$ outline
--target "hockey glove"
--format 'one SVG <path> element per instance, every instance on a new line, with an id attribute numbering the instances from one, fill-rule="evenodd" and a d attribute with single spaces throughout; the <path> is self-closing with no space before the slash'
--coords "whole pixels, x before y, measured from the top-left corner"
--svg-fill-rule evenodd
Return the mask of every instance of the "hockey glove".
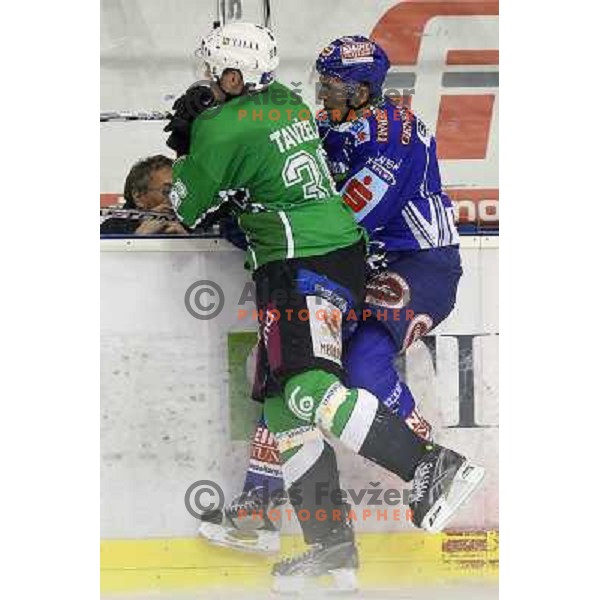
<path id="1" fill-rule="evenodd" d="M 201 83 L 195 83 L 181 96 L 176 100 L 173 106 L 173 113 L 169 122 L 163 130 L 171 133 L 166 142 L 167 146 L 174 150 L 179 158 L 189 152 L 191 137 L 191 129 L 194 119 L 203 112 L 217 103 L 216 99 L 210 87 Z"/>

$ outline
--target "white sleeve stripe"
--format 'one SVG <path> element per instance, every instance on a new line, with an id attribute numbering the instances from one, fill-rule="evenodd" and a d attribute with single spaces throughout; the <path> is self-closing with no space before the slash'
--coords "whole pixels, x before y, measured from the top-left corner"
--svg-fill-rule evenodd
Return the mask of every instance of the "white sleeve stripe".
<path id="1" fill-rule="evenodd" d="M 441 199 L 438 195 L 434 195 L 432 203 L 435 211 L 436 217 L 438 224 L 438 228 L 440 233 L 439 246 L 444 246 L 447 236 L 447 227 L 445 215 L 443 213 L 443 208 L 441 205 Z"/>
<path id="2" fill-rule="evenodd" d="M 402 212 L 402 213 L 416 238 L 421 241 L 421 248 L 434 247 L 435 245 L 425 228 L 424 224 L 420 221 L 419 216 L 415 212 L 413 204 L 409 201 Z"/>
<path id="3" fill-rule="evenodd" d="M 287 216 L 284 211 L 279 211 L 278 214 L 283 224 L 285 232 L 287 243 L 287 253 L 286 258 L 290 259 L 294 257 L 295 248 L 294 247 L 294 240 L 291 225 Z"/>

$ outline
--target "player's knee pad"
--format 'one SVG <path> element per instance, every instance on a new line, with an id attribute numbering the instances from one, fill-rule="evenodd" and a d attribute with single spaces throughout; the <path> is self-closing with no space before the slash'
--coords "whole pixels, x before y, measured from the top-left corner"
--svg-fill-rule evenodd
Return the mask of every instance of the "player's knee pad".
<path id="1" fill-rule="evenodd" d="M 339 383 L 339 379 L 334 375 L 325 371 L 319 370 L 310 370 L 294 376 L 289 379 L 285 386 L 284 394 L 287 407 L 296 417 L 302 421 L 314 424 L 317 410 L 321 402 L 326 395 L 328 391 L 334 384 Z"/>
<path id="2" fill-rule="evenodd" d="M 289 411 L 287 405 L 285 397 L 280 395 L 267 397 L 264 402 L 263 413 L 265 421 L 269 430 L 274 434 L 291 430 L 306 424 L 303 420 L 299 419 L 296 415 Z"/>
<path id="3" fill-rule="evenodd" d="M 324 431 L 336 437 L 346 446 L 354 452 L 359 452 L 370 430 L 378 410 L 379 402 L 377 398 L 368 391 L 360 388 L 348 389 L 339 382 L 330 388 L 320 404 L 316 413 L 316 423 Z"/>
<path id="4" fill-rule="evenodd" d="M 288 382 L 285 389 L 286 404 L 290 411 L 300 419 L 315 424 L 322 430 L 336 437 L 355 452 L 359 450 L 366 437 L 377 412 L 378 399 L 365 389 L 348 389 L 334 375 L 321 371 L 310 371 L 291 378 Z"/>

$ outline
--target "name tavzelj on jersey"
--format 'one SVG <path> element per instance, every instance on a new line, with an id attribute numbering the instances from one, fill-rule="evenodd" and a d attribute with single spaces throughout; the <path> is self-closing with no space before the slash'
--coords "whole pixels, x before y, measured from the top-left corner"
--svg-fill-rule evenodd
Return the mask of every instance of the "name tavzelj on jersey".
<path id="1" fill-rule="evenodd" d="M 246 94 L 229 100 L 214 114 L 203 112 L 193 123 L 189 154 L 174 163 L 172 204 L 183 225 L 196 227 L 206 215 L 216 210 L 224 203 L 229 203 L 246 238 L 248 250 L 247 267 L 254 270 L 270 262 L 322 255 L 356 244 L 364 237 L 364 231 L 357 224 L 348 206 L 342 201 L 329 172 L 316 125 L 308 107 L 303 103 L 298 104 L 291 90 L 275 81 L 268 89 L 257 94 L 262 96 L 264 115 L 289 114 L 291 118 L 284 124 L 270 118 L 239 119 L 239 114 L 252 114 L 255 98 Z"/>
<path id="2" fill-rule="evenodd" d="M 336 184 L 346 203 L 353 211 L 357 220 L 366 228 L 373 242 L 378 242 L 386 251 L 417 250 L 458 244 L 459 240 L 454 221 L 453 205 L 450 199 L 443 193 L 437 157 L 435 140 L 423 122 L 406 107 L 399 107 L 388 99 L 371 111 L 365 111 L 358 119 L 336 125 L 326 120 L 318 119 L 319 129 L 330 167 L 336 178 Z"/>
<path id="3" fill-rule="evenodd" d="M 318 129 L 312 120 L 305 120 L 301 121 L 296 121 L 272 133 L 269 137 L 271 141 L 276 143 L 280 153 L 285 153 L 289 150 L 303 143 L 313 141 L 319 139 Z"/>

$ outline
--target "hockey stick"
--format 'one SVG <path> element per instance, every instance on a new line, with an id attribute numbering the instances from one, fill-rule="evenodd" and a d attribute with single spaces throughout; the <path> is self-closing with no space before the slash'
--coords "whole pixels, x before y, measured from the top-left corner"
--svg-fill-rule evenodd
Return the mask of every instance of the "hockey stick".
<path id="1" fill-rule="evenodd" d="M 214 23 L 214 28 L 227 24 L 227 18 L 226 13 L 225 0 L 217 0 L 217 19 Z M 263 14 L 262 25 L 266 27 L 271 28 L 271 4 L 270 0 L 262 0 L 263 10 Z"/>
<path id="2" fill-rule="evenodd" d="M 100 122 L 118 122 L 141 121 L 160 121 L 169 120 L 172 115 L 170 112 L 154 111 L 118 111 L 100 112 Z"/>
<path id="3" fill-rule="evenodd" d="M 216 29 L 226 24 L 225 0 L 216 0 L 216 19 L 213 23 L 213 28 Z"/>
<path id="4" fill-rule="evenodd" d="M 271 0 L 263 0 L 263 25 L 270 29 L 272 28 L 271 7 Z"/>
<path id="5" fill-rule="evenodd" d="M 106 219 L 110 218 L 137 221 L 142 221 L 148 219 L 159 219 L 164 221 L 173 222 L 178 220 L 176 215 L 172 212 L 167 212 L 145 211 L 133 209 L 113 208 L 100 208 L 100 217 Z"/>
<path id="6" fill-rule="evenodd" d="M 172 113 L 165 111 L 152 110 L 148 111 L 131 111 L 108 111 L 100 113 L 100 123 L 113 122 L 151 121 L 167 121 L 171 119 Z M 216 18 L 213 22 L 213 28 L 217 28 L 226 23 L 226 19 L 225 0 L 216 0 Z"/>

